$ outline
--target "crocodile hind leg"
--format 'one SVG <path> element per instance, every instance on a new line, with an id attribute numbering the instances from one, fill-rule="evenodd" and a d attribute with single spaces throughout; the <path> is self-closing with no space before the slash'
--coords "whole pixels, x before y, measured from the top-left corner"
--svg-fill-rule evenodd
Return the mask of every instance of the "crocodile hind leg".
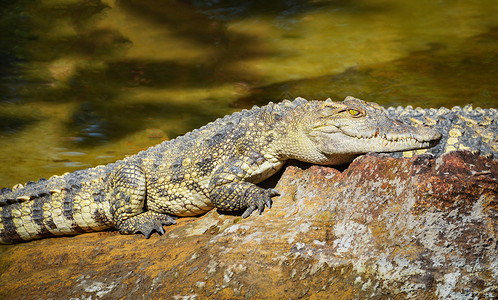
<path id="1" fill-rule="evenodd" d="M 119 168 L 110 175 L 107 187 L 106 192 L 110 205 L 110 211 L 114 220 L 115 226 L 121 234 L 126 234 L 141 233 L 148 239 L 154 230 L 160 234 L 164 233 L 163 225 L 168 225 L 175 224 L 174 218 L 169 215 L 151 211 L 146 211 L 146 177 L 141 167 L 136 164 L 129 164 Z"/>

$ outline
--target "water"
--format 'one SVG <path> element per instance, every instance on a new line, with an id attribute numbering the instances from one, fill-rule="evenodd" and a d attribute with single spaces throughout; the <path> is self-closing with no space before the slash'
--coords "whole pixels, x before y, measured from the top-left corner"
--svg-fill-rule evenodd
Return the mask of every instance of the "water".
<path id="1" fill-rule="evenodd" d="M 386 0 L 316 1 L 167 1 L 59 0 L 32 1 L 22 0 L 2 4 L 1 26 L 0 119 L 0 185 L 5 186 L 110 162 L 135 153 L 168 138 L 173 138 L 236 110 L 298 96 L 310 99 L 343 99 L 348 94 L 385 105 L 406 105 L 432 107 L 472 104 L 483 107 L 498 107 L 498 1 L 406 1 Z"/>

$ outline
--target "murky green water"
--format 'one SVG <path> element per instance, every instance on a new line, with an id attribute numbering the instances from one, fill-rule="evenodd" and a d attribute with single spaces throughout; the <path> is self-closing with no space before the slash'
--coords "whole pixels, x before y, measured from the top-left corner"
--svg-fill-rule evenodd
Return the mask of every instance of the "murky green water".
<path id="1" fill-rule="evenodd" d="M 307 98 L 342 100 L 347 94 L 386 105 L 407 105 L 433 107 L 472 104 L 483 107 L 496 107 L 498 94 L 498 1 L 419 1 L 376 0 L 324 1 L 237 1 L 233 0 L 193 1 L 138 0 L 128 1 L 73 0 L 33 1 L 22 0 L 2 5 L 1 25 L 0 185 L 5 186 L 110 162 L 191 130 L 228 113 L 257 104 L 300 96 Z"/>

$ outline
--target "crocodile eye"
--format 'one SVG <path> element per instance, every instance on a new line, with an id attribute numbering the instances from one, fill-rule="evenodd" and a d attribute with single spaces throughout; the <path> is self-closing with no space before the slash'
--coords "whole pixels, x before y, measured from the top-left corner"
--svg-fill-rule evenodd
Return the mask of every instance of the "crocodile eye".
<path id="1" fill-rule="evenodd" d="M 354 117 L 358 117 L 362 116 L 362 113 L 360 111 L 353 109 L 349 109 L 348 111 L 350 115 Z"/>

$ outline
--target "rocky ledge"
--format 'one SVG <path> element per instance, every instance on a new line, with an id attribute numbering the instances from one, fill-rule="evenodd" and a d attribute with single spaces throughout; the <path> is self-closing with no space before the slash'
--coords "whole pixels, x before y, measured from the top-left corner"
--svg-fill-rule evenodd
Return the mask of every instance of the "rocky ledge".
<path id="1" fill-rule="evenodd" d="M 330 167 L 289 165 L 276 185 L 282 195 L 275 198 L 273 208 L 246 219 L 213 211 L 201 217 L 180 219 L 177 225 L 168 227 L 164 236 L 153 235 L 149 240 L 139 236 L 124 236 L 112 231 L 41 240 L 17 245 L 0 247 L 0 298 L 31 299 L 135 299 L 139 298 L 222 299 L 258 298 L 263 299 L 330 298 L 349 299 L 353 298 L 482 299 L 498 299 L 498 250 L 497 241 L 498 219 L 498 160 L 463 151 L 454 151 L 440 157 L 418 156 L 410 159 L 371 155 L 361 156 L 342 172 Z"/>

